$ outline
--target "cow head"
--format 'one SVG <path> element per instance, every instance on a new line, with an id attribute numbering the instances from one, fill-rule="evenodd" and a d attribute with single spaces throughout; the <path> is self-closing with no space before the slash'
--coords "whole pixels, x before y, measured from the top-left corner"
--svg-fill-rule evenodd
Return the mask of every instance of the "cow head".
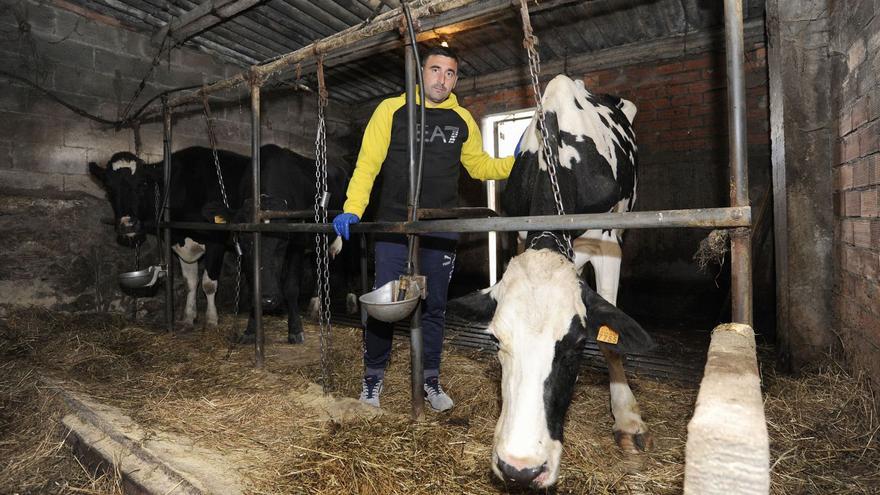
<path id="1" fill-rule="evenodd" d="M 562 448 L 564 419 L 568 410 L 579 371 L 581 353 L 586 342 L 595 339 L 600 327 L 606 326 L 619 334 L 618 351 L 624 352 L 650 345 L 650 338 L 636 322 L 599 296 L 580 279 L 573 263 L 557 252 L 549 249 L 529 249 L 511 260 L 501 281 L 491 288 L 450 302 L 448 312 L 476 321 L 489 321 L 488 330 L 498 340 L 498 356 L 502 369 L 501 395 L 503 404 L 494 435 L 492 470 L 503 480 L 534 488 L 547 488 L 557 481 Z"/>
<path id="2" fill-rule="evenodd" d="M 102 183 L 106 191 L 114 212 L 117 240 L 120 244 L 129 245 L 140 243 L 148 231 L 155 228 L 155 197 L 157 184 L 161 184 L 162 168 L 148 165 L 134 154 L 127 152 L 120 152 L 113 155 L 104 169 L 93 162 L 89 162 L 90 173 Z"/>

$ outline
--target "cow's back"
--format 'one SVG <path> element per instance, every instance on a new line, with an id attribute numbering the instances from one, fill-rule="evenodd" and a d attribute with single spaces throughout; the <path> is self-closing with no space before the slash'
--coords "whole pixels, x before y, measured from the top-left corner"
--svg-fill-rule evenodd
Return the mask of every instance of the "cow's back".
<path id="1" fill-rule="evenodd" d="M 613 96 L 592 94 L 584 88 L 582 81 L 574 81 L 562 75 L 553 79 L 546 88 L 542 102 L 550 146 L 556 150 L 559 166 L 557 173 L 561 196 L 566 214 L 630 211 L 635 200 L 637 153 L 632 123 L 636 110 L 631 102 Z M 543 156 L 539 157 L 540 135 L 537 126 L 538 119 L 534 118 L 520 141 L 521 153 L 516 160 L 502 198 L 502 206 L 506 214 L 519 216 L 556 214 L 556 204 Z"/>
<path id="2" fill-rule="evenodd" d="M 171 188 L 169 198 L 172 220 L 179 221 L 205 221 L 202 212 L 205 205 L 223 201 L 212 150 L 204 147 L 191 147 L 172 153 Z M 236 208 L 241 205 L 240 184 L 250 169 L 250 157 L 223 150 L 217 150 L 229 207 Z"/>

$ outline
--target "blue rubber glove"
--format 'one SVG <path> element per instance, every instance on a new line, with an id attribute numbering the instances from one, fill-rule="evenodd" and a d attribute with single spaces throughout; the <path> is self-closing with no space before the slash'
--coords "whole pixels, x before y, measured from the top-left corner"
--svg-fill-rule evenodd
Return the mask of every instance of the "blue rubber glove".
<path id="1" fill-rule="evenodd" d="M 334 218 L 333 223 L 334 229 L 337 234 L 347 241 L 349 238 L 350 233 L 349 226 L 359 222 L 359 218 L 357 215 L 350 213 L 341 213 Z"/>

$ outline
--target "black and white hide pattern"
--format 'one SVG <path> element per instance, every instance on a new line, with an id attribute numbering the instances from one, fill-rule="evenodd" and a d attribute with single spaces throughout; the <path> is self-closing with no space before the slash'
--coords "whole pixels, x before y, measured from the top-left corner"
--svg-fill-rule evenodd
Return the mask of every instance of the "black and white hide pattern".
<path id="1" fill-rule="evenodd" d="M 294 344 L 304 342 L 303 331 L 298 302 L 302 286 L 304 267 L 310 265 L 305 257 L 312 256 L 315 243 L 315 234 L 266 232 L 261 235 L 260 253 L 261 257 L 260 281 L 262 305 L 261 311 L 273 312 L 284 307 L 288 314 L 288 342 Z M 316 162 L 287 149 L 273 145 L 263 145 L 260 150 L 261 164 L 261 210 L 313 210 L 315 202 L 316 182 L 315 176 Z M 349 177 L 344 169 L 334 164 L 327 164 L 327 185 L 330 196 L 329 209 L 341 209 Z M 241 209 L 227 214 L 237 222 L 250 222 L 253 214 L 252 199 L 247 198 Z M 253 266 L 253 235 L 245 234 L 240 237 L 245 266 Z M 252 309 L 247 328 L 239 340 L 243 343 L 253 343 L 255 329 L 254 308 Z M 342 249 L 342 240 L 337 237 L 329 246 L 329 255 L 334 261 Z M 249 197 L 252 186 L 251 178 L 247 177 L 240 183 L 238 196 Z M 346 279 L 341 264 L 333 262 L 333 272 L 340 275 L 335 280 Z M 347 294 L 347 300 L 355 303 L 353 311 L 357 310 L 355 294 Z M 251 270 L 245 270 L 251 284 L 253 284 Z M 317 306 L 317 297 L 313 296 L 310 306 Z M 272 220 L 281 222 L 290 220 Z"/>
<path id="2" fill-rule="evenodd" d="M 548 488 L 558 480 L 564 424 L 578 374 L 583 347 L 587 341 L 595 341 L 601 327 L 618 335 L 617 344 L 598 342 L 609 367 L 613 432 L 619 447 L 630 452 L 648 449 L 651 439 L 623 371 L 621 353 L 649 348 L 652 340 L 636 322 L 615 307 L 620 262 L 619 230 L 574 232 L 576 253 L 574 262 L 563 255 L 560 232 L 530 232 L 526 239 L 526 250 L 511 260 L 500 282 L 493 287 L 449 302 L 448 313 L 488 323 L 488 330 L 499 342 L 498 356 L 502 369 L 502 409 L 495 431 L 491 468 L 500 479 L 535 488 Z M 636 111 L 632 103 L 615 97 L 595 95 L 585 89 L 583 83 L 560 74 L 547 85 L 543 99 L 550 144 L 558 150 L 561 168 L 557 170 L 565 213 L 628 212 L 635 198 L 636 148 L 631 123 Z M 556 209 L 543 155 L 539 157 L 539 136 L 534 119 L 521 141 L 521 153 L 514 166 L 501 200 L 506 215 L 555 215 Z M 582 281 L 579 271 L 588 260 L 595 266 L 598 294 Z"/>
<path id="3" fill-rule="evenodd" d="M 113 155 L 103 169 L 94 162 L 89 162 L 89 170 L 104 186 L 114 211 L 117 239 L 120 244 L 132 246 L 142 241 L 145 235 L 156 234 L 157 220 L 157 198 L 164 198 L 163 163 L 146 163 L 131 152 L 120 152 Z M 173 229 L 171 235 L 172 248 L 179 260 L 182 273 L 187 285 L 187 296 L 181 324 L 190 328 L 196 319 L 196 294 L 199 283 L 199 260 L 203 261 L 204 269 L 201 279 L 201 287 L 207 299 L 205 319 L 208 326 L 216 326 L 218 321 L 215 296 L 229 233 L 220 231 L 194 231 Z M 173 153 L 171 157 L 171 186 L 169 194 L 170 221 L 189 222 L 203 222 L 202 210 L 206 203 L 221 201 L 221 194 L 211 148 L 191 147 Z M 220 166 L 231 204 L 240 204 L 240 198 L 236 197 L 237 185 L 249 170 L 250 158 L 220 149 L 218 153 Z"/>

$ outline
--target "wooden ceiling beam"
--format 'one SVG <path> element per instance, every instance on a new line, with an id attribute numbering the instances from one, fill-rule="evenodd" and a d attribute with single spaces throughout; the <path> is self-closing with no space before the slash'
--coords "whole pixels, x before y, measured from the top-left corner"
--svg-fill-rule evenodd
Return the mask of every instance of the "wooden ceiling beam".
<path id="1" fill-rule="evenodd" d="M 181 44 L 193 36 L 202 32 L 235 16 L 265 0 L 205 0 L 203 3 L 163 26 L 152 36 L 151 42 L 157 45 L 161 43 L 168 37 L 174 40 L 174 44 Z"/>

